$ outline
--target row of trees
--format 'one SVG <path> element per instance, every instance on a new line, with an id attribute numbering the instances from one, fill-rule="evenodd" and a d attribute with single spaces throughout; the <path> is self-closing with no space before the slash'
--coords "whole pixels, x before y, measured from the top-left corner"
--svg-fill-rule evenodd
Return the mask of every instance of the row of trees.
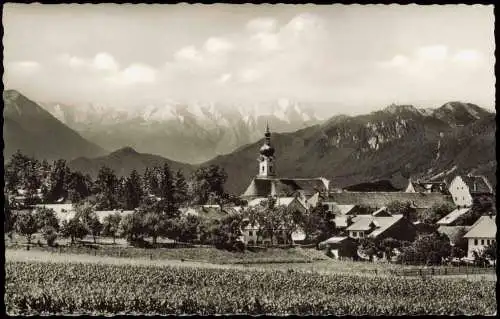
<path id="1" fill-rule="evenodd" d="M 230 247 L 235 245 L 242 234 L 242 229 L 248 222 L 259 226 L 260 235 L 264 238 L 270 238 L 274 244 L 278 233 L 284 231 L 287 239 L 291 241 L 291 234 L 300 228 L 304 230 L 310 242 L 318 242 L 331 236 L 335 233 L 334 215 L 322 206 L 318 206 L 307 215 L 284 206 L 277 206 L 274 199 L 270 199 L 259 206 L 245 209 L 242 213 L 228 214 L 219 218 L 212 218 L 189 214 L 181 214 L 177 206 L 169 206 L 168 199 L 157 200 L 153 198 L 149 198 L 140 204 L 137 210 L 127 214 L 116 212 L 106 216 L 101 223 L 95 211 L 95 205 L 87 201 L 82 202 L 75 207 L 76 214 L 70 219 L 60 222 L 53 210 L 42 207 L 38 207 L 33 210 L 20 210 L 15 212 L 8 209 L 5 210 L 5 232 L 9 233 L 13 231 L 25 236 L 29 244 L 34 233 L 41 233 L 49 245 L 53 245 L 58 236 L 71 239 L 71 243 L 88 235 L 92 235 L 95 241 L 98 236 L 119 237 L 125 238 L 131 243 L 144 243 L 146 238 L 151 238 L 154 247 L 159 237 L 169 238 L 178 241 L 215 245 L 221 247 Z"/>
<path id="2" fill-rule="evenodd" d="M 222 204 L 230 202 L 238 203 L 238 199 L 224 192 L 224 184 L 227 179 L 227 174 L 223 169 L 215 165 L 198 168 L 187 180 L 181 171 L 172 172 L 167 164 L 146 169 L 141 176 L 135 169 L 131 172 L 129 176 L 119 177 L 109 167 L 101 167 L 95 180 L 89 176 L 76 171 L 71 171 L 65 160 L 59 160 L 49 163 L 45 160 L 41 161 L 18 152 L 14 154 L 9 162 L 5 167 L 5 190 L 7 194 L 16 195 L 19 189 L 25 190 L 23 205 L 28 206 L 39 203 L 53 203 L 62 200 L 68 200 L 74 203 L 91 198 L 99 210 L 125 209 L 130 210 L 137 208 L 146 200 L 152 197 L 160 198 L 170 205 L 169 209 L 179 206 L 193 204 L 203 204 L 210 200 Z"/>

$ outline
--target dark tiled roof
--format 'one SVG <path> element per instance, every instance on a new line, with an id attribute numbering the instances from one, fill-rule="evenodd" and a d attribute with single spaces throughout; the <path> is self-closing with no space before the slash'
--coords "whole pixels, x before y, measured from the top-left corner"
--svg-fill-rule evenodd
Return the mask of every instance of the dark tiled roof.
<path id="1" fill-rule="evenodd" d="M 390 181 L 389 180 L 381 180 L 379 181 L 362 183 L 349 186 L 344 189 L 348 191 L 359 192 L 369 192 L 373 191 L 382 192 L 396 192 L 400 190 L 396 188 L 390 183 Z"/>
<path id="2" fill-rule="evenodd" d="M 266 197 L 270 195 L 275 195 L 287 197 L 296 195 L 300 192 L 309 197 L 319 191 L 323 192 L 327 190 L 325 183 L 319 178 L 304 179 L 300 178 L 254 178 L 242 196 L 245 197 Z"/>
<path id="3" fill-rule="evenodd" d="M 416 208 L 429 208 L 436 204 L 450 203 L 453 204 L 451 196 L 444 195 L 439 193 L 417 193 L 395 192 L 342 192 L 338 193 L 330 193 L 327 201 L 332 201 L 342 205 L 361 205 L 376 208 L 380 208 L 386 206 L 393 201 L 406 202 L 412 202 Z"/>
<path id="4" fill-rule="evenodd" d="M 470 193 L 492 193 L 492 189 L 489 183 L 486 178 L 487 177 L 481 176 L 461 176 L 462 179 L 466 184 L 469 188 Z"/>
<path id="5" fill-rule="evenodd" d="M 371 181 L 373 182 L 368 182 L 352 185 L 345 188 L 345 190 L 352 191 L 357 191 L 364 192 L 362 191 L 370 192 L 368 191 L 388 192 L 392 192 L 403 191 L 409 186 L 410 179 L 404 176 L 400 173 L 395 173 L 390 179 Z"/>

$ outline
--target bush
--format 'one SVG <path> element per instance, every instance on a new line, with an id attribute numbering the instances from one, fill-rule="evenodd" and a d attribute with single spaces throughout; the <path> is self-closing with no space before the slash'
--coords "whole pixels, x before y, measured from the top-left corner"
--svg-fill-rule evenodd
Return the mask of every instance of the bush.
<path id="1" fill-rule="evenodd" d="M 46 241 L 48 246 L 53 247 L 54 247 L 55 240 L 57 239 L 57 232 L 55 228 L 53 227 L 47 226 L 42 230 L 43 234 L 43 237 Z"/>

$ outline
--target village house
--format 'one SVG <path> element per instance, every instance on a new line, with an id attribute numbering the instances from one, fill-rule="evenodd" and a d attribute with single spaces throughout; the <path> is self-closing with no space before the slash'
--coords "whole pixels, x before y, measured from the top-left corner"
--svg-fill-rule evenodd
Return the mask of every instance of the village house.
<path id="1" fill-rule="evenodd" d="M 322 250 L 325 249 L 328 255 L 335 259 L 354 258 L 357 254 L 357 244 L 355 240 L 347 236 L 341 237 L 332 237 L 318 244 L 318 248 Z"/>
<path id="2" fill-rule="evenodd" d="M 437 225 L 444 226 L 455 226 L 457 221 L 463 216 L 471 210 L 472 209 L 465 207 L 467 208 L 457 208 L 436 222 Z"/>
<path id="3" fill-rule="evenodd" d="M 284 206 L 291 210 L 299 212 L 303 214 L 307 212 L 306 204 L 297 197 L 280 197 L 276 198 L 275 206 Z M 250 207 L 255 207 L 261 205 L 270 199 L 268 198 L 256 198 L 250 201 L 249 201 L 247 206 Z"/>
<path id="4" fill-rule="evenodd" d="M 491 215 L 489 216 L 484 216 L 480 217 L 476 223 L 472 225 L 470 229 L 464 236 L 468 241 L 468 246 L 467 257 L 473 260 L 474 256 L 474 252 L 480 253 L 489 245 L 495 242 L 496 238 L 496 233 L 497 229 L 496 224 L 496 216 Z"/>
<path id="5" fill-rule="evenodd" d="M 371 215 L 360 215 L 353 218 L 353 223 L 346 229 L 350 237 L 356 239 L 368 238 L 379 239 L 389 238 L 390 237 L 398 240 L 413 241 L 416 235 L 416 228 L 409 220 L 402 215 L 395 215 L 388 217 L 379 217 Z"/>
<path id="6" fill-rule="evenodd" d="M 412 182 L 412 185 L 414 192 L 427 193 L 447 193 L 448 191 L 447 186 L 445 181 L 414 181 L 416 182 Z"/>
<path id="7" fill-rule="evenodd" d="M 360 207 L 368 207 L 372 209 L 372 211 L 387 207 L 393 202 L 410 203 L 412 210 L 409 217 L 411 221 L 415 221 L 420 213 L 433 207 L 434 205 L 453 204 L 451 196 L 440 193 L 429 193 L 395 192 L 358 192 L 345 191 L 341 192 L 330 192 L 325 202 L 333 202 L 339 205 L 357 205 Z"/>
<path id="8" fill-rule="evenodd" d="M 252 246 L 253 245 L 266 245 L 264 246 L 275 244 L 289 244 L 293 243 L 294 239 L 300 241 L 305 239 L 305 234 L 300 230 L 294 230 L 292 231 L 280 226 L 275 229 L 265 229 L 261 226 L 256 221 L 252 222 L 246 217 L 243 221 L 241 228 L 241 241 L 246 245 Z M 271 233 L 273 234 L 271 239 Z"/>
<path id="9" fill-rule="evenodd" d="M 489 196 L 493 196 L 493 189 L 491 185 L 485 176 L 477 176 L 467 175 L 465 176 L 456 176 L 450 183 L 449 187 L 449 191 L 456 206 L 461 207 L 471 207 L 473 203 L 474 197 Z"/>

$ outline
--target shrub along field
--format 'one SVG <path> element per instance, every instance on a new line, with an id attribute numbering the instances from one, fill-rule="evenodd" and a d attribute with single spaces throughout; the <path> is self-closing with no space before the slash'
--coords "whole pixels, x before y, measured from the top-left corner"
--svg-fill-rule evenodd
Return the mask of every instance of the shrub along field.
<path id="1" fill-rule="evenodd" d="M 162 314 L 281 314 L 386 315 L 423 315 L 427 314 L 468 315 L 492 315 L 496 309 L 495 286 L 494 282 L 432 279 L 427 280 L 398 278 L 366 277 L 347 275 L 325 275 L 314 273 L 271 271 L 259 271 L 236 269 L 214 269 L 166 266 L 108 265 L 96 263 L 63 263 L 6 261 L 5 302 L 8 314 L 42 314 L 42 312 L 53 314 L 116 314 L 123 313 Z"/>

